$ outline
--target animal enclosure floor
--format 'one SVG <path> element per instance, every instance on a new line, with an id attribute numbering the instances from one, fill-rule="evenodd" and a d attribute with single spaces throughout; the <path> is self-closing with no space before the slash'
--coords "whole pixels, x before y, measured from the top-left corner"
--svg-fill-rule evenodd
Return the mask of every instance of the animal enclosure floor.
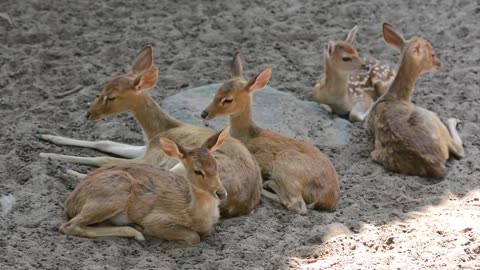
<path id="1" fill-rule="evenodd" d="M 480 70 L 480 7 L 478 1 L 395 1 L 391 0 L 325 1 L 250 1 L 244 0 L 212 1 L 187 1 L 1 0 L 0 8 L 0 197 L 11 193 L 17 203 L 6 215 L 0 214 L 0 269 L 427 269 L 480 269 L 480 122 L 480 92 L 478 79 Z M 363 57 L 374 56 L 396 65 L 400 55 L 384 43 L 380 27 L 383 21 L 389 21 L 408 37 L 421 34 L 431 41 L 442 63 L 442 68 L 435 74 L 422 75 L 412 99 L 416 104 L 436 112 L 443 121 L 451 117 L 462 120 L 459 130 L 467 153 L 465 159 L 448 161 L 448 177 L 439 181 L 390 173 L 371 161 L 372 139 L 367 136 L 361 124 L 351 126 L 346 144 L 322 143 L 325 121 L 334 122 L 336 117 L 318 109 L 318 121 L 305 128 L 308 133 L 298 135 L 319 139 L 314 143 L 332 158 L 341 179 L 341 199 L 336 213 L 312 212 L 303 216 L 290 214 L 283 208 L 265 199 L 255 211 L 248 216 L 220 221 L 213 234 L 194 247 L 186 247 L 182 244 L 151 239 L 143 246 L 130 239 L 85 239 L 60 235 L 57 229 L 64 221 L 63 202 L 78 181 L 64 173 L 67 168 L 88 172 L 92 168 L 46 160 L 39 157 L 40 151 L 86 156 L 102 155 L 92 150 L 56 146 L 36 139 L 35 133 L 48 133 L 88 140 L 105 139 L 142 145 L 141 130 L 131 115 L 127 114 L 96 122 L 85 120 L 86 108 L 108 79 L 127 71 L 134 56 L 146 44 L 154 45 L 155 65 L 160 69 L 158 85 L 149 92 L 160 104 L 166 98 L 185 90 L 222 81 L 229 77 L 229 64 L 234 48 L 240 48 L 245 58 L 245 72 L 248 78 L 271 64 L 273 71 L 270 86 L 306 101 L 323 68 L 323 49 L 328 40 L 343 39 L 354 24 L 359 26 L 356 45 Z M 65 96 L 61 93 L 78 88 L 82 89 Z M 294 107 L 289 114 L 297 114 Z"/>

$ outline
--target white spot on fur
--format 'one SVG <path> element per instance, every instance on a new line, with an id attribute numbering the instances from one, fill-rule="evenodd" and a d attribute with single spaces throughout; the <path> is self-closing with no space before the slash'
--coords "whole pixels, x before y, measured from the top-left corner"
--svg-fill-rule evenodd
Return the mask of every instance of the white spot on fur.
<path id="1" fill-rule="evenodd" d="M 364 85 L 366 84 L 368 80 L 368 76 L 366 76 L 361 79 L 363 80 L 356 79 L 358 80 L 349 80 L 349 84 L 354 85 L 352 86 Z"/>
<path id="2" fill-rule="evenodd" d="M 4 217 L 12 210 L 15 205 L 16 201 L 15 197 L 11 194 L 5 196 L 5 195 L 1 197 L 0 201 L 2 208 L 3 215 Z"/>
<path id="3" fill-rule="evenodd" d="M 375 89 L 372 87 L 365 87 L 360 89 L 362 91 L 372 91 Z"/>

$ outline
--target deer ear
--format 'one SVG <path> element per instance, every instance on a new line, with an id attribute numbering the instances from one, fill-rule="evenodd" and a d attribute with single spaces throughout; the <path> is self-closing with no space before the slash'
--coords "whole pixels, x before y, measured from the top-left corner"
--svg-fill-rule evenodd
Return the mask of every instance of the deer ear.
<path id="1" fill-rule="evenodd" d="M 202 145 L 202 147 L 210 149 L 211 152 L 215 151 L 219 148 L 220 148 L 222 144 L 223 144 L 229 133 L 229 126 L 226 126 L 222 131 L 218 132 L 207 139 Z"/>
<path id="2" fill-rule="evenodd" d="M 160 137 L 160 143 L 163 150 L 168 157 L 176 159 L 181 160 L 184 156 L 185 151 L 184 148 L 173 141 L 165 137 Z"/>
<path id="3" fill-rule="evenodd" d="M 153 50 L 152 46 L 148 45 L 147 46 L 143 48 L 141 52 L 138 54 L 133 62 L 132 66 L 131 71 L 133 74 L 138 75 L 143 73 L 147 71 L 152 67 L 153 63 Z"/>
<path id="4" fill-rule="evenodd" d="M 327 44 L 326 49 L 327 52 L 329 57 L 331 57 L 333 54 L 335 50 L 335 43 L 333 41 L 329 41 Z"/>
<path id="5" fill-rule="evenodd" d="M 241 54 L 239 50 L 235 50 L 232 62 L 231 69 L 231 76 L 232 78 L 241 77 L 243 76 L 243 67 L 242 58 Z"/>
<path id="6" fill-rule="evenodd" d="M 387 23 L 383 23 L 383 34 L 385 42 L 389 45 L 400 50 L 400 52 L 403 48 L 405 44 L 405 40 L 402 35 L 402 34 L 397 31 L 393 26 Z"/>
<path id="7" fill-rule="evenodd" d="M 145 72 L 137 77 L 134 83 L 135 90 L 137 91 L 141 91 L 150 89 L 155 86 L 156 83 L 158 79 L 158 69 L 156 68 L 151 68 L 151 69 Z"/>
<path id="8" fill-rule="evenodd" d="M 410 46 L 411 50 L 413 56 L 418 57 L 420 57 L 422 54 L 424 45 L 423 45 L 421 41 L 417 40 L 414 40 Z"/>
<path id="9" fill-rule="evenodd" d="M 357 33 L 358 27 L 357 25 L 353 27 L 348 34 L 345 40 L 347 42 L 351 44 L 353 44 L 354 41 Z"/>
<path id="10" fill-rule="evenodd" d="M 247 85 L 247 90 L 251 93 L 257 90 L 261 90 L 262 89 L 267 85 L 269 81 L 271 76 L 272 69 L 271 67 L 267 67 L 264 71 L 261 72 L 249 81 Z"/>

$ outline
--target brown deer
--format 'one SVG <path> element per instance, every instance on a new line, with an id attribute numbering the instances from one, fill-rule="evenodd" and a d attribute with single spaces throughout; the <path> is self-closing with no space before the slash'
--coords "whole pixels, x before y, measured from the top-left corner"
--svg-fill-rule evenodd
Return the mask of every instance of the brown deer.
<path id="1" fill-rule="evenodd" d="M 353 122 L 363 121 L 367 115 L 374 102 L 384 93 L 395 77 L 395 73 L 391 67 L 387 64 L 374 59 L 369 59 L 365 61 L 360 58 L 356 49 L 353 45 L 356 35 L 358 27 L 356 25 L 348 34 L 345 41 L 329 41 L 324 51 L 324 74 L 314 87 L 312 97 L 316 101 L 324 105 L 328 105 L 327 110 L 332 110 L 335 114 L 343 116 L 348 115 L 350 121 Z"/>
<path id="2" fill-rule="evenodd" d="M 91 238 L 109 236 L 130 237 L 140 241 L 144 241 L 144 235 L 154 236 L 163 239 L 184 241 L 188 246 L 200 242 L 200 236 L 209 233 L 219 218 L 219 201 L 227 198 L 227 193 L 222 185 L 217 169 L 217 163 L 211 153 L 217 150 L 227 137 L 228 127 L 222 131 L 212 136 L 198 148 L 188 149 L 165 137 L 160 137 L 159 142 L 164 152 L 171 158 L 179 160 L 184 166 L 186 171 L 186 177 L 173 172 L 164 171 L 158 167 L 146 164 L 139 164 L 107 165 L 92 172 L 78 184 L 74 191 L 67 198 L 65 204 L 65 212 L 69 221 L 61 226 L 59 230 L 64 234 Z M 92 227 L 96 224 L 100 224 L 100 227 Z"/>
<path id="3" fill-rule="evenodd" d="M 297 213 L 307 213 L 307 207 L 322 210 L 332 210 L 336 208 L 339 196 L 339 180 L 335 169 L 329 158 L 312 145 L 300 140 L 283 136 L 279 134 L 256 126 L 252 118 L 252 96 L 253 92 L 263 89 L 269 81 L 272 69 L 269 67 L 247 82 L 242 75 L 242 62 L 240 52 L 236 51 L 234 55 L 231 71 L 232 79 L 224 83 L 217 91 L 210 105 L 202 112 L 201 117 L 205 119 L 210 119 L 224 115 L 230 115 L 231 135 L 243 142 L 254 156 L 259 164 L 264 178 L 272 178 L 264 182 L 264 188 L 272 190 L 275 194 L 265 189 L 261 192 L 264 196 L 284 205 L 288 209 Z"/>
<path id="4" fill-rule="evenodd" d="M 401 57 L 397 75 L 389 89 L 374 105 L 365 123 L 365 129 L 375 137 L 375 149 L 371 154 L 373 160 L 391 171 L 412 175 L 436 177 L 444 177 L 446 173 L 445 162 L 448 158 L 450 153 L 457 159 L 463 158 L 464 152 L 461 139 L 456 129 L 458 120 L 452 118 L 447 121 L 448 130 L 435 113 L 415 105 L 411 101 L 412 96 L 417 78 L 424 73 L 436 71 L 441 65 L 429 41 L 421 37 L 417 37 L 407 40 L 390 24 L 383 23 L 383 35 L 386 43 L 400 51 Z"/>
<path id="5" fill-rule="evenodd" d="M 147 145 L 145 150 L 137 146 L 131 146 L 107 141 L 97 142 L 89 142 L 49 135 L 38 135 L 43 139 L 58 144 L 94 148 L 129 157 L 141 156 L 132 160 L 110 157 L 78 157 L 47 153 L 41 153 L 41 156 L 54 159 L 94 166 L 131 162 L 155 165 L 165 169 L 171 169 L 177 162 L 167 157 L 162 149 L 158 137 L 166 137 L 190 148 L 198 147 L 215 132 L 209 128 L 195 126 L 183 123 L 167 115 L 153 99 L 148 95 L 147 90 L 154 86 L 158 77 L 158 69 L 153 67 L 153 50 L 151 46 L 146 46 L 137 56 L 133 63 L 131 71 L 127 74 L 118 76 L 109 81 L 91 106 L 87 114 L 88 119 L 96 120 L 126 112 L 132 112 L 138 122 L 142 127 Z M 259 204 L 261 197 L 262 181 L 258 164 L 245 146 L 236 139 L 228 137 L 220 149 L 213 154 L 219 165 L 219 171 L 223 185 L 230 195 L 227 199 L 221 202 L 220 207 L 222 217 L 233 217 L 249 213 Z M 181 168 L 175 171 L 182 171 Z"/>

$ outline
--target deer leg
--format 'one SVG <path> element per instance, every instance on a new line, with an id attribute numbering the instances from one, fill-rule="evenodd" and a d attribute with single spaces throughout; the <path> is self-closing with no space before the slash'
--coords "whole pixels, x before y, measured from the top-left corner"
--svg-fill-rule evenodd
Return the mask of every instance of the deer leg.
<path id="1" fill-rule="evenodd" d="M 376 137 L 375 139 L 375 144 L 374 151 L 371 152 L 371 157 L 374 162 L 383 165 L 384 163 L 384 159 L 383 148 L 380 142 Z"/>
<path id="2" fill-rule="evenodd" d="M 368 114 L 372 103 L 370 100 L 366 100 L 355 103 L 350 112 L 349 117 L 350 122 L 359 122 L 364 121 Z"/>
<path id="3" fill-rule="evenodd" d="M 301 214 L 305 214 L 308 212 L 306 204 L 301 194 L 292 194 L 297 193 L 294 186 L 288 186 L 290 185 L 285 186 L 276 182 L 273 180 L 267 180 L 263 186 L 271 189 L 277 194 L 270 194 L 276 197 L 276 198 L 271 199 L 283 205 L 290 211 Z M 261 191 L 265 197 L 270 198 L 267 193 L 271 193 L 265 189 Z"/>
<path id="4" fill-rule="evenodd" d="M 277 203 L 282 204 L 282 202 L 277 194 L 275 194 L 277 191 L 274 190 L 277 188 L 273 180 L 268 180 L 264 182 L 262 191 L 262 195 L 271 200 L 272 200 Z M 273 193 L 267 190 L 264 189 L 267 188 L 268 188 L 274 191 L 275 193 Z"/>
<path id="5" fill-rule="evenodd" d="M 200 243 L 200 236 L 197 232 L 185 227 L 178 225 L 169 225 L 167 226 L 156 226 L 153 228 L 146 227 L 144 231 L 149 231 L 146 234 L 158 237 L 158 238 L 167 240 L 176 241 L 182 241 L 189 245 L 194 245 Z"/>
<path id="6" fill-rule="evenodd" d="M 320 107 L 329 113 L 333 113 L 333 110 L 329 105 L 325 104 L 319 104 Z"/>
<path id="7" fill-rule="evenodd" d="M 73 170 L 69 169 L 68 170 L 67 168 L 66 173 L 77 178 L 82 179 L 88 174 L 83 174 Z"/>
<path id="8" fill-rule="evenodd" d="M 302 196 L 300 195 L 301 196 L 290 197 L 288 201 L 287 201 L 285 205 L 288 210 L 298 214 L 307 214 L 308 212 L 307 206 Z"/>
<path id="9" fill-rule="evenodd" d="M 306 214 L 308 211 L 302 192 L 303 188 L 309 183 L 309 177 L 306 171 L 310 161 L 310 157 L 295 151 L 286 150 L 277 156 L 275 163 L 273 165 L 271 176 L 274 182 L 266 184 L 275 191 L 281 202 L 289 211 L 300 214 Z M 297 164 L 303 164 L 300 166 Z"/>
<path id="10" fill-rule="evenodd" d="M 274 181 L 275 180 L 268 180 L 263 183 L 263 188 L 268 188 L 272 190 L 276 193 L 277 193 L 278 187 Z"/>
<path id="11" fill-rule="evenodd" d="M 144 154 L 146 147 L 144 146 L 137 146 L 114 142 L 112 141 L 90 141 L 80 140 L 59 136 L 44 134 L 38 134 L 37 137 L 42 140 L 50 142 L 54 144 L 61 145 L 73 146 L 93 149 L 123 157 L 128 158 L 136 158 L 141 156 Z"/>
<path id="12" fill-rule="evenodd" d="M 56 160 L 58 160 L 66 162 L 79 164 L 100 167 L 104 165 L 116 162 L 121 162 L 128 161 L 128 159 L 110 157 L 106 156 L 96 157 L 82 157 L 66 155 L 51 153 L 40 153 L 40 156 L 44 158 L 48 158 Z"/>
<path id="13" fill-rule="evenodd" d="M 464 157 L 464 152 L 463 143 L 460 137 L 456 128 L 458 123 L 461 121 L 455 118 L 451 118 L 447 120 L 447 125 L 451 138 L 451 143 L 449 143 L 448 148 L 449 148 L 449 152 L 453 154 L 453 155 L 456 159 L 460 159 Z"/>
<path id="14" fill-rule="evenodd" d="M 383 156 L 384 158 L 384 156 L 381 149 L 375 149 L 375 150 L 371 152 L 371 157 L 374 162 L 383 165 L 384 163 Z"/>
<path id="15" fill-rule="evenodd" d="M 89 238 L 108 237 L 118 237 L 133 238 L 140 242 L 145 240 L 144 236 L 140 232 L 133 228 L 128 226 L 114 227 L 97 227 L 83 226 L 85 227 L 70 224 L 66 223 L 60 228 L 60 232 L 67 235 L 71 235 L 76 236 Z"/>
<path id="16" fill-rule="evenodd" d="M 139 241 L 143 241 L 144 239 L 143 234 L 133 228 L 128 226 L 114 227 L 90 227 L 89 225 L 100 223 L 116 215 L 124 210 L 125 205 L 118 204 L 118 199 L 123 200 L 121 196 L 120 198 L 110 198 L 109 203 L 104 203 L 97 201 L 85 204 L 80 213 L 59 228 L 59 231 L 64 234 L 90 238 L 105 237 L 109 237 L 113 236 L 133 238 Z"/>
<path id="17" fill-rule="evenodd" d="M 275 194 L 267 190 L 263 189 L 262 190 L 262 195 L 267 198 L 277 203 L 282 204 L 282 202 L 279 197 Z"/>

